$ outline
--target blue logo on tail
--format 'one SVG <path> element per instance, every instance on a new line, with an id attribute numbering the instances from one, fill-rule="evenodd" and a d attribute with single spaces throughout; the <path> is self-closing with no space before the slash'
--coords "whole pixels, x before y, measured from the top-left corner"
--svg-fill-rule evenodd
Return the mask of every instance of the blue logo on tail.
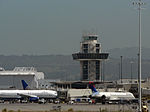
<path id="1" fill-rule="evenodd" d="M 25 91 L 27 89 L 28 85 L 24 80 L 21 80 L 23 88 Z"/>
<path id="2" fill-rule="evenodd" d="M 95 87 L 94 83 L 93 82 L 89 82 L 89 87 L 92 91 L 92 93 L 98 92 Z"/>

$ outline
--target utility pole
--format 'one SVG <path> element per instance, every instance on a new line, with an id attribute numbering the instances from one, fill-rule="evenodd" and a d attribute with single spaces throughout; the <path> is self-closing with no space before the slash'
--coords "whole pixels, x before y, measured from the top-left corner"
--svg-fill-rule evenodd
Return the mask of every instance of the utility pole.
<path id="1" fill-rule="evenodd" d="M 105 59 L 103 62 L 103 83 L 105 80 Z"/>
<path id="2" fill-rule="evenodd" d="M 139 71 L 138 69 L 139 73 L 139 112 L 142 112 L 142 108 L 141 105 L 142 107 L 141 96 L 141 8 L 142 10 L 141 6 L 145 4 L 141 1 L 143 0 L 140 0 L 136 2 L 133 2 L 133 5 L 137 5 L 138 6 L 139 16 Z"/>
<path id="3" fill-rule="evenodd" d="M 133 77 L 132 74 L 132 66 L 133 68 L 132 64 L 133 66 L 133 61 L 130 62 L 131 66 L 131 84 L 132 82 Z"/>
<path id="4" fill-rule="evenodd" d="M 118 63 L 118 75 L 120 81 L 120 63 Z"/>
<path id="5" fill-rule="evenodd" d="M 123 56 L 120 56 L 121 60 L 121 64 L 120 69 L 121 69 L 120 74 L 121 84 L 122 82 L 122 60 Z"/>

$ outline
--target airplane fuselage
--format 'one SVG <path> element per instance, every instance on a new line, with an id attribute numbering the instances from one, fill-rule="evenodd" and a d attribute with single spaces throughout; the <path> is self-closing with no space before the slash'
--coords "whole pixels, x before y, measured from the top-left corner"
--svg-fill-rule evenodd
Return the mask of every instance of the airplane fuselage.
<path id="1" fill-rule="evenodd" d="M 107 98 L 105 99 L 114 100 L 128 100 L 135 99 L 135 98 L 132 93 L 128 92 L 99 92 L 97 93 L 92 95 L 92 97 L 98 97 L 96 98 L 105 96 Z"/>
<path id="2" fill-rule="evenodd" d="M 0 98 L 21 98 L 23 96 L 32 96 L 32 95 L 36 96 L 40 98 L 56 98 L 57 96 L 57 92 L 52 90 L 0 90 Z"/>

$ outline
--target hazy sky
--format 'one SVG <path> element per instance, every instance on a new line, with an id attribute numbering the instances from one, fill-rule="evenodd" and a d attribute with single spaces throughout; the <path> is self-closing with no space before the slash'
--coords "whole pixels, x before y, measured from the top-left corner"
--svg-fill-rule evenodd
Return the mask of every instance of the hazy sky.
<path id="1" fill-rule="evenodd" d="M 17 54 L 17 55 L 28 54 L 34 55 L 41 54 L 71 54 L 79 51 L 82 32 L 87 31 L 96 31 L 100 38 L 100 42 L 102 43 L 103 51 L 114 48 L 133 47 L 138 46 L 138 11 L 136 10 L 136 6 L 132 5 L 133 0 L 0 0 L 0 54 L 8 55 Z M 142 46 L 150 48 L 150 0 L 144 0 L 147 4 L 142 12 Z"/>

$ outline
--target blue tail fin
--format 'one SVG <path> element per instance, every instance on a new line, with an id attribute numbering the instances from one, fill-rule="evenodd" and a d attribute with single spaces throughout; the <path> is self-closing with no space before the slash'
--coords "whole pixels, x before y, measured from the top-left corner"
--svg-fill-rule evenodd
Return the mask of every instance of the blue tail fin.
<path id="1" fill-rule="evenodd" d="M 23 88 L 25 91 L 27 89 L 28 85 L 24 80 L 21 80 Z"/>
<path id="2" fill-rule="evenodd" d="M 89 87 L 92 91 L 92 93 L 98 92 L 95 87 L 94 83 L 93 82 L 89 82 Z"/>

